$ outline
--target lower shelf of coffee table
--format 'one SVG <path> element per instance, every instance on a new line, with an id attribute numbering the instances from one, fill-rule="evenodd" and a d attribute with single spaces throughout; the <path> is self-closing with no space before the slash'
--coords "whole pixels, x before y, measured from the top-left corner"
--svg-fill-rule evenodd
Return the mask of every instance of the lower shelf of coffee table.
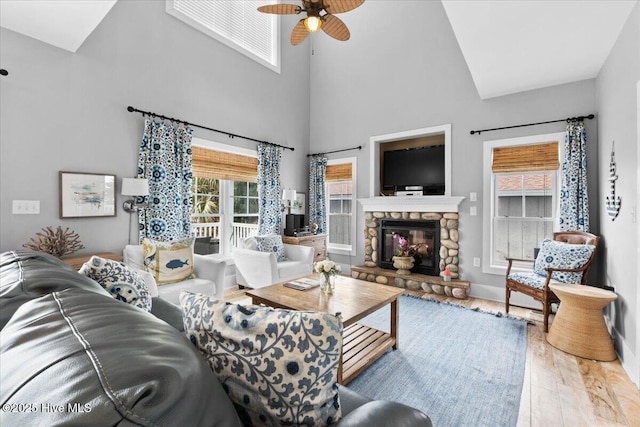
<path id="1" fill-rule="evenodd" d="M 338 381 L 341 385 L 346 385 L 396 344 L 396 339 L 389 334 L 379 330 L 355 323 L 345 328 L 343 338 L 343 349 L 341 370 Z"/>

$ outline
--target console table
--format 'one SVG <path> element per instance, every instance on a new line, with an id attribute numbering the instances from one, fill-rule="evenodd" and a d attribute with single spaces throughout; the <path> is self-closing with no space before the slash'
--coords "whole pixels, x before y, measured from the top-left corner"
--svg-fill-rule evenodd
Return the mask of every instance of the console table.
<path id="1" fill-rule="evenodd" d="M 315 262 L 324 260 L 326 257 L 326 244 L 327 234 L 315 234 L 317 235 L 301 236 L 282 236 L 283 243 L 297 245 L 309 246 L 314 248 L 314 254 L 313 261 Z"/>
<path id="2" fill-rule="evenodd" d="M 100 253 L 95 253 L 78 255 L 74 255 L 67 257 L 62 258 L 61 260 L 75 269 L 79 270 L 85 262 L 89 261 L 92 256 L 97 256 L 103 258 L 110 259 L 115 261 L 122 262 L 123 258 L 122 255 L 111 252 L 98 252 Z"/>

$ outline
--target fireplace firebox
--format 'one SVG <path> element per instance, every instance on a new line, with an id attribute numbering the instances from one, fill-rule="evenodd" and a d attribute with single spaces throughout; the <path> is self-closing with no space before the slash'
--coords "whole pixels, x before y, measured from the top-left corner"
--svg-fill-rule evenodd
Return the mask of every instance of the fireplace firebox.
<path id="1" fill-rule="evenodd" d="M 410 220 L 380 219 L 378 225 L 378 240 L 379 268 L 394 269 L 392 257 L 398 254 L 400 242 L 405 239 L 409 247 L 413 247 L 416 261 L 411 272 L 435 276 L 439 276 L 440 271 L 439 267 L 440 231 L 440 222 L 433 220 Z"/>

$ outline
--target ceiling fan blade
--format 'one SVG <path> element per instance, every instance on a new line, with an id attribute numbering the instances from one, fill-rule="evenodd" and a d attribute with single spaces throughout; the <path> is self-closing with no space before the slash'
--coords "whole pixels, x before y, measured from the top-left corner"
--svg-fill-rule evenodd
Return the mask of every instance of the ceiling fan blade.
<path id="1" fill-rule="evenodd" d="M 258 7 L 257 10 L 264 13 L 268 13 L 282 15 L 294 14 L 298 14 L 301 12 L 301 8 L 299 6 L 290 4 L 273 4 L 271 5 L 266 5 Z"/>
<path id="2" fill-rule="evenodd" d="M 291 33 L 290 40 L 292 45 L 296 46 L 301 43 L 305 40 L 309 33 L 304 25 L 304 19 L 301 19 L 294 27 Z"/>
<path id="3" fill-rule="evenodd" d="M 324 22 L 321 28 L 326 34 L 340 41 L 345 41 L 350 38 L 350 34 L 349 30 L 342 20 L 337 17 L 333 15 L 327 15 L 322 18 Z"/>
<path id="4" fill-rule="evenodd" d="M 363 4 L 365 0 L 324 0 L 324 7 L 327 12 L 331 14 L 339 13 L 343 13 L 354 9 L 358 7 Z"/>

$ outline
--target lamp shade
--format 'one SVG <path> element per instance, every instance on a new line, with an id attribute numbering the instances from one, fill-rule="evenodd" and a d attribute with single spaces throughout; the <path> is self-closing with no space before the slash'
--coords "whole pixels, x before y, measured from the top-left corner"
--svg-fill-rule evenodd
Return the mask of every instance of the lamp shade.
<path id="1" fill-rule="evenodd" d="M 145 196 L 149 194 L 149 190 L 148 181 L 146 178 L 123 178 L 122 183 L 121 194 L 127 196 Z"/>
<path id="2" fill-rule="evenodd" d="M 282 193 L 282 200 L 289 201 L 294 201 L 296 198 L 296 191 L 292 189 L 284 189 Z"/>

